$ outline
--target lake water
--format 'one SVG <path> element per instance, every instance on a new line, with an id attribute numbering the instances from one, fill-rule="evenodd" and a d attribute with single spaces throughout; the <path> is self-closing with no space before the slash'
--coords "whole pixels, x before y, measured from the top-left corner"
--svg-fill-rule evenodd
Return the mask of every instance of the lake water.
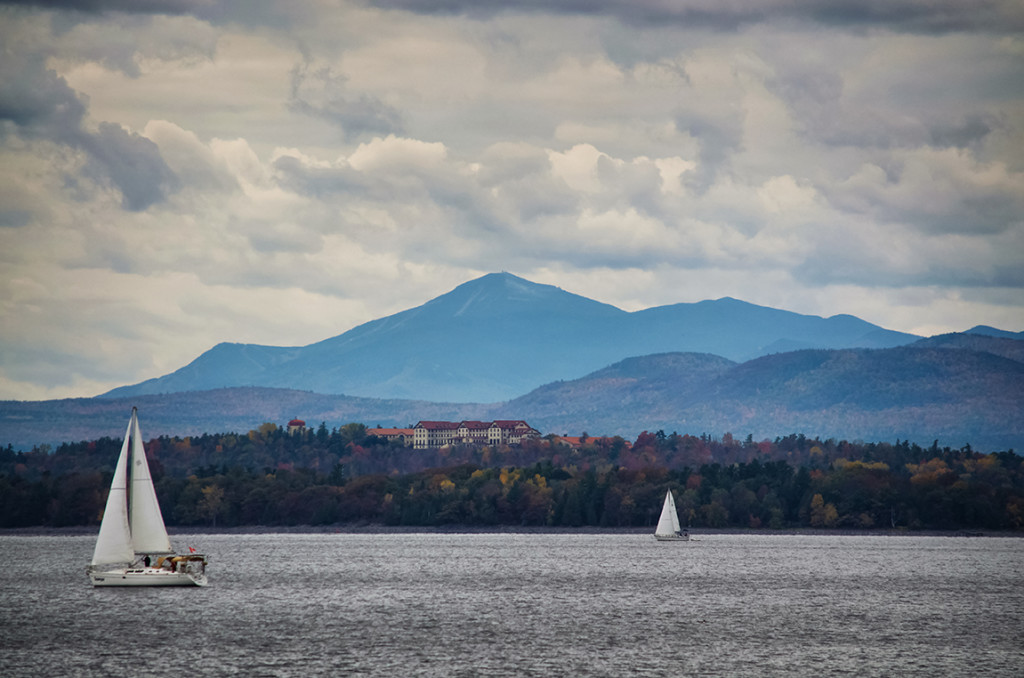
<path id="1" fill-rule="evenodd" d="M 178 548 L 192 544 L 211 557 L 208 588 L 93 589 L 84 572 L 95 542 L 92 536 L 0 536 L 0 676 L 170 676 L 186 671 L 205 676 L 768 676 L 1024 676 L 1024 539 L 885 536 L 699 535 L 690 543 L 660 543 L 643 534 L 223 534 L 171 536 Z"/>

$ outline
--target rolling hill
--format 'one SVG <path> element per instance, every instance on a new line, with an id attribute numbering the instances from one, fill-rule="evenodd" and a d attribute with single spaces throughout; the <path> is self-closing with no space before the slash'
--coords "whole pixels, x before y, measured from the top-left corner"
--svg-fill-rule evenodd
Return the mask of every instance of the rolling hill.
<path id="1" fill-rule="evenodd" d="M 1012 333 L 1007 332 L 999 335 L 986 335 L 969 331 L 965 333 L 952 333 L 934 336 L 914 342 L 911 346 L 918 348 L 954 348 L 989 353 L 1020 362 L 1024 362 L 1024 336 L 1017 338 L 1012 338 Z"/>
<path id="2" fill-rule="evenodd" d="M 766 356 L 740 364 L 715 363 L 710 356 L 665 354 L 626 361 L 578 380 L 545 386 L 510 402 L 507 408 L 543 430 L 569 432 L 585 430 L 592 435 L 613 431 L 662 430 L 668 432 L 752 435 L 759 440 L 796 432 L 848 440 L 881 441 L 909 439 L 924 445 L 938 439 L 942 445 L 992 450 L 1024 447 L 1024 363 L 991 353 L 953 348 L 900 347 L 891 349 L 804 350 Z"/>
<path id="3" fill-rule="evenodd" d="M 314 429 L 324 422 L 332 428 L 356 421 L 371 426 L 410 426 L 420 419 L 447 420 L 475 419 L 487 417 L 488 406 L 440 404 L 418 401 L 387 400 L 318 394 L 307 391 L 253 387 L 239 387 L 204 391 L 112 398 L 82 398 L 45 401 L 0 401 L 0 447 L 12 443 L 16 449 L 30 449 L 33 445 L 44 444 L 53 447 L 61 443 L 95 440 L 101 437 L 122 438 L 133 406 L 139 407 L 142 432 L 147 439 L 163 436 L 194 436 L 206 433 L 245 433 L 269 422 L 282 426 L 295 417 L 302 418 Z"/>

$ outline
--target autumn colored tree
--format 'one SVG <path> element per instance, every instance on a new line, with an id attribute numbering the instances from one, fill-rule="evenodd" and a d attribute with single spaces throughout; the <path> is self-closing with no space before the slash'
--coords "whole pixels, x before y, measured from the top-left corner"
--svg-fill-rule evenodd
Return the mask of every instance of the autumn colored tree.
<path id="1" fill-rule="evenodd" d="M 985 455 L 970 448 L 922 448 L 910 442 L 860 443 L 812 438 L 797 434 L 772 441 L 659 432 L 641 434 L 632 444 L 619 437 L 588 437 L 576 448 L 552 435 L 516 446 L 455 445 L 436 450 L 410 450 L 370 435 L 361 423 L 291 434 L 271 423 L 245 434 L 208 434 L 183 438 L 162 437 L 147 442 L 147 452 L 165 518 L 170 525 L 324 525 L 357 521 L 398 525 L 438 525 L 443 524 L 631 527 L 649 529 L 656 519 L 666 490 L 673 490 L 682 522 L 692 527 L 776 529 L 799 527 L 862 529 L 1024 529 L 1024 460 L 1012 450 Z M 107 439 L 22 452 L 0 447 L 0 527 L 98 525 L 121 441 Z"/>

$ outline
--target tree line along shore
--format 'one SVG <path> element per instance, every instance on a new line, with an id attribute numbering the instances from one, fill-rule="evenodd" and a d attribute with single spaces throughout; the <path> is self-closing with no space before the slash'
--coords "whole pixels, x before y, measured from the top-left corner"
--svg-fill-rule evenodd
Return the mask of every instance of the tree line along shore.
<path id="1" fill-rule="evenodd" d="M 188 529 L 278 528 L 374 525 L 387 529 L 463 527 L 484 529 L 551 528 L 641 529 L 654 526 L 666 489 L 672 489 L 683 525 L 711 530 L 922 531 L 1024 531 L 1024 458 L 1010 450 L 992 453 L 899 441 L 866 443 L 793 435 L 766 440 L 644 432 L 636 440 L 582 435 L 570 445 L 554 434 L 513 446 L 462 445 L 416 451 L 372 435 L 374 430 L 355 423 L 332 429 L 322 426 L 291 433 L 271 423 L 244 434 L 229 433 L 152 439 L 145 447 L 167 526 Z M 121 440 L 105 438 L 22 452 L 0 448 L 0 528 L 64 528 L 98 526 Z"/>

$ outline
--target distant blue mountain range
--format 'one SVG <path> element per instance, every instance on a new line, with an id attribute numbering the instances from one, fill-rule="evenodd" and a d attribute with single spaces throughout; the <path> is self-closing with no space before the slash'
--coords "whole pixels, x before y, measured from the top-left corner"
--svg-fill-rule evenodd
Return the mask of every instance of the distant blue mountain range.
<path id="1" fill-rule="evenodd" d="M 998 329 L 987 325 L 978 325 L 966 331 L 965 334 L 972 334 L 1019 340 L 1024 340 L 1024 332 L 1015 332 Z"/>
<path id="2" fill-rule="evenodd" d="M 553 381 L 576 379 L 629 357 L 672 352 L 708 353 L 739 362 L 775 353 L 806 349 L 892 348 L 919 340 L 915 335 L 888 330 L 847 314 L 825 318 L 759 306 L 730 298 L 664 306 L 629 312 L 547 285 L 537 284 L 507 273 L 493 273 L 471 281 L 420 306 L 358 326 L 338 336 L 300 348 L 228 343 L 221 343 L 173 373 L 108 392 L 101 397 L 113 398 L 250 386 L 295 389 L 319 393 L 420 401 L 494 403 L 509 400 Z"/>
<path id="3" fill-rule="evenodd" d="M 935 336 L 893 349 L 810 349 L 767 355 L 742 363 L 705 353 L 664 353 L 628 358 L 575 380 L 551 382 L 510 401 L 495 404 L 434 402 L 318 394 L 310 391 L 259 387 L 242 387 L 117 398 L 86 398 L 46 401 L 0 401 L 0 448 L 9 443 L 20 449 L 122 435 L 125 414 L 135 405 L 144 415 L 146 436 L 179 436 L 251 431 L 267 423 L 281 425 L 295 417 L 336 429 L 350 422 L 410 428 L 417 420 L 459 420 L 525 419 L 544 434 L 620 435 L 632 440 L 643 430 L 692 434 L 752 436 L 759 440 L 798 433 L 825 438 L 870 441 L 912 440 L 923 446 L 970 446 L 979 451 L 1024 450 L 1024 340 L 963 333 Z"/>
<path id="4" fill-rule="evenodd" d="M 816 318 L 727 299 L 660 307 L 632 313 L 506 274 L 493 274 L 470 282 L 419 307 L 366 324 L 326 341 L 298 348 L 221 344 L 171 375 L 112 391 L 103 397 L 44 401 L 0 401 L 0 447 L 10 443 L 21 449 L 122 434 L 124 418 L 134 405 L 145 413 L 145 432 L 152 436 L 251 431 L 266 422 L 282 425 L 294 417 L 336 428 L 347 423 L 407 427 L 419 420 L 524 419 L 544 433 L 622 435 L 631 439 L 644 430 L 697 434 L 753 436 L 758 440 L 793 434 L 871 441 L 908 440 L 989 451 L 1024 448 L 1024 342 L 1020 334 L 983 327 L 925 338 L 892 332 L 850 316 Z"/>

